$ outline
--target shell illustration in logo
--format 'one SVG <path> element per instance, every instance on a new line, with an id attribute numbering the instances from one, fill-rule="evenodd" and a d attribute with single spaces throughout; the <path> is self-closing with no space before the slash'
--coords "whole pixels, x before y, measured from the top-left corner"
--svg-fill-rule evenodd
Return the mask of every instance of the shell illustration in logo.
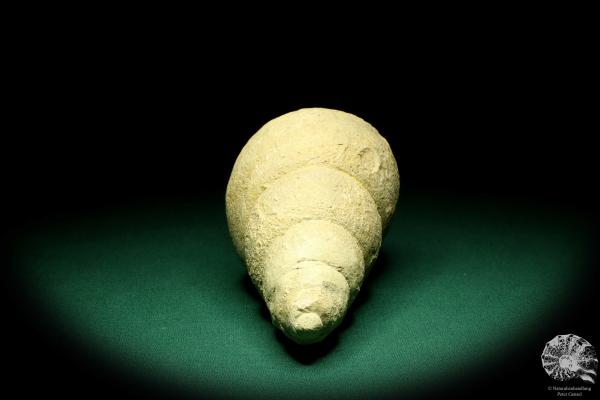
<path id="1" fill-rule="evenodd" d="M 541 356 L 543 366 L 548 375 L 556 380 L 563 381 L 569 380 L 578 377 L 584 381 L 594 383 L 596 376 L 596 372 L 598 361 L 594 348 L 587 340 L 572 334 L 567 335 L 559 335 L 555 337 L 545 345 L 544 350 Z"/>

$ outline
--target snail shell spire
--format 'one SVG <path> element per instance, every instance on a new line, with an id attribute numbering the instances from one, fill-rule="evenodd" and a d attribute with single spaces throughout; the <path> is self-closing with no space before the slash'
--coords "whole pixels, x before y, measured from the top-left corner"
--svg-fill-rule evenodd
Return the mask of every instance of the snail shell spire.
<path id="1" fill-rule="evenodd" d="M 341 321 L 378 254 L 383 234 L 393 215 L 399 192 L 399 176 L 396 161 L 386 140 L 367 122 L 349 113 L 323 108 L 306 108 L 283 115 L 268 122 L 249 140 L 237 158 L 227 187 L 226 206 L 228 225 L 235 248 L 246 264 L 250 277 L 266 302 L 275 325 L 294 341 L 304 344 L 318 342 L 328 335 Z"/>

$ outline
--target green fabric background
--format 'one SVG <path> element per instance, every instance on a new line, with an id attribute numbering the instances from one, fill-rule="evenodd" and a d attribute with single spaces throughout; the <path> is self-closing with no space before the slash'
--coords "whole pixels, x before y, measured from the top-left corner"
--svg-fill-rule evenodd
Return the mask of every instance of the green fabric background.
<path id="1" fill-rule="evenodd" d="M 517 340 L 545 321 L 571 292 L 586 261 L 587 225 L 575 215 L 529 204 L 502 203 L 498 200 L 408 195 L 401 198 L 377 264 L 342 326 L 323 344 L 309 350 L 293 345 L 274 330 L 228 237 L 223 199 L 181 200 L 100 212 L 73 219 L 47 222 L 22 237 L 19 249 L 21 276 L 30 296 L 68 339 L 85 347 L 116 368 L 197 392 L 217 392 L 225 396 L 275 398 L 326 396 L 352 398 L 393 390 L 408 393 L 470 373 L 488 360 L 512 349 Z"/>

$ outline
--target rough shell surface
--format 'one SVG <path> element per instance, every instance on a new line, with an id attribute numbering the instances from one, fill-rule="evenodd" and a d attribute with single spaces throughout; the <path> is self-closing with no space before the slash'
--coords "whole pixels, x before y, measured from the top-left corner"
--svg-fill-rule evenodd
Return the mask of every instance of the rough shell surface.
<path id="1" fill-rule="evenodd" d="M 270 311 L 274 325 L 299 344 L 319 342 L 339 325 L 349 305 L 358 293 L 364 279 L 378 254 L 384 230 L 388 225 L 395 209 L 399 191 L 399 176 L 396 161 L 386 140 L 368 123 L 354 115 L 339 111 L 319 108 L 310 108 L 288 113 L 267 123 L 250 139 L 237 158 L 227 187 L 226 208 L 229 229 L 236 249 L 246 264 L 250 276 L 263 297 Z"/>
<path id="2" fill-rule="evenodd" d="M 354 115 L 336 110 L 317 108 L 307 108 L 285 114 L 270 121 L 252 136 L 241 152 L 236 161 L 228 184 L 226 198 L 229 224 L 235 246 L 240 256 L 244 257 L 244 235 L 248 220 L 259 196 L 279 178 L 292 171 L 301 167 L 311 165 L 323 165 L 338 169 L 353 177 L 371 194 L 381 217 L 382 227 L 386 228 L 394 212 L 399 190 L 399 176 L 396 161 L 386 140 L 369 123 Z"/>

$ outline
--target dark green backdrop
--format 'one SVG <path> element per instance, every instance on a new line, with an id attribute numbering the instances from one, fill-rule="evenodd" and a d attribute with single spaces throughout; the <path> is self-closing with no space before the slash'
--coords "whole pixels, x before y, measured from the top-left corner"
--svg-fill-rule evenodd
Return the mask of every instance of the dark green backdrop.
<path id="1" fill-rule="evenodd" d="M 282 18 L 301 37 L 282 46 L 266 43 L 282 30 L 267 27 L 264 39 L 250 36 L 262 23 L 245 15 L 251 26 L 224 42 L 215 38 L 229 29 L 204 23 L 206 12 L 181 13 L 169 27 L 161 7 L 158 18 L 112 10 L 54 16 L 47 13 L 12 36 L 32 36 L 14 58 L 20 74 L 6 74 L 18 90 L 7 95 L 6 126 L 1 146 L 2 194 L 0 251 L 5 272 L 3 322 L 6 392 L 14 391 L 23 397 L 104 398 L 203 393 L 256 397 L 368 397 L 389 392 L 397 396 L 412 393 L 483 397 L 556 396 L 546 388 L 553 383 L 541 366 L 540 355 L 545 342 L 560 334 L 575 333 L 597 346 L 600 342 L 592 315 L 597 302 L 597 147 L 592 127 L 597 126 L 594 83 L 597 79 L 593 23 L 585 23 L 578 12 L 574 29 L 567 28 L 564 6 L 557 19 L 518 11 L 452 15 L 429 8 L 421 15 L 390 13 L 390 23 L 363 15 L 329 17 L 308 7 L 310 17 L 297 26 Z M 306 348 L 295 347 L 275 332 L 228 239 L 223 202 L 225 187 L 238 153 L 252 134 L 273 117 L 304 107 L 328 107 L 350 112 L 368 121 L 388 140 L 398 163 L 402 185 L 397 214 L 383 246 L 380 259 L 343 326 L 324 345 Z M 312 23 L 318 14 L 327 26 L 333 21 L 347 24 L 325 36 Z"/>
<path id="2" fill-rule="evenodd" d="M 408 194 L 402 197 L 376 266 L 342 326 L 323 344 L 309 348 L 294 345 L 274 329 L 233 248 L 227 230 L 222 198 L 194 198 L 155 202 L 80 214 L 76 217 L 56 217 L 21 233 L 16 259 L 21 265 L 19 276 L 28 297 L 69 343 L 111 368 L 116 375 L 136 377 L 146 382 L 190 393 L 217 393 L 227 396 L 261 398 L 358 398 L 386 394 L 425 394 L 482 376 L 499 360 L 515 357 L 514 363 L 537 362 L 545 341 L 525 350 L 530 353 L 518 357 L 519 344 L 535 336 L 576 293 L 589 262 L 590 224 L 576 212 L 533 203 L 477 197 Z M 543 377 L 542 366 L 528 366 Z M 544 332 L 552 336 L 564 332 Z"/>

